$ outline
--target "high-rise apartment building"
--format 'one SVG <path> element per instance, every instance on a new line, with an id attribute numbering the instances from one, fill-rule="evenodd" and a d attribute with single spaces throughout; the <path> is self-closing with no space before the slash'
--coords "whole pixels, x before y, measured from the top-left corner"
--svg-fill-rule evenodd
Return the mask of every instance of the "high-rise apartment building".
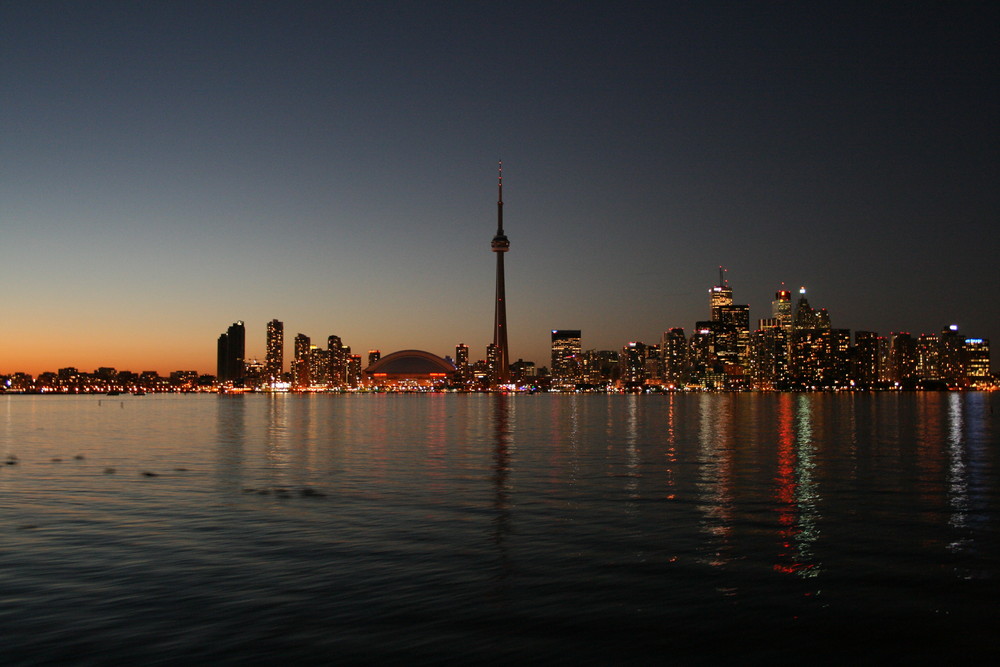
<path id="1" fill-rule="evenodd" d="M 854 335 L 855 345 L 854 368 L 853 374 L 855 380 L 863 385 L 872 386 L 880 381 L 880 363 L 879 344 L 880 338 L 876 332 L 866 331 L 856 331 Z"/>
<path id="2" fill-rule="evenodd" d="M 310 356 L 311 342 L 309 337 L 299 332 L 294 339 L 294 359 L 292 367 L 292 384 L 295 389 L 305 389 L 309 387 L 311 383 L 310 372 Z"/>
<path id="3" fill-rule="evenodd" d="M 239 383 L 244 378 L 245 346 L 245 326 L 243 321 L 237 321 L 228 328 L 226 333 L 220 335 L 217 345 L 217 380 L 221 383 Z"/>
<path id="4" fill-rule="evenodd" d="M 284 335 L 283 322 L 274 319 L 267 324 L 266 350 L 265 363 L 265 372 L 267 382 L 272 383 L 280 381 L 283 369 Z"/>
<path id="5" fill-rule="evenodd" d="M 457 385 L 464 385 L 469 382 L 470 378 L 469 355 L 469 347 L 463 343 L 459 343 L 456 347 L 456 354 L 455 358 L 456 372 L 454 378 Z"/>
<path id="6" fill-rule="evenodd" d="M 622 385 L 628 388 L 636 388 L 644 385 L 646 377 L 646 350 L 647 346 L 640 342 L 630 342 L 622 348 L 620 359 L 621 369 L 621 379 Z"/>
<path id="7" fill-rule="evenodd" d="M 327 341 L 327 348 L 329 364 L 329 385 L 332 387 L 342 387 L 346 384 L 347 362 L 347 357 L 350 352 L 350 348 L 343 345 L 342 339 L 336 335 L 329 335 Z"/>
<path id="8" fill-rule="evenodd" d="M 686 336 L 683 328 L 672 328 L 662 333 L 661 337 L 660 352 L 662 360 L 663 376 L 664 383 L 668 386 L 676 388 L 681 388 L 685 386 L 688 380 L 689 370 L 689 351 Z"/>

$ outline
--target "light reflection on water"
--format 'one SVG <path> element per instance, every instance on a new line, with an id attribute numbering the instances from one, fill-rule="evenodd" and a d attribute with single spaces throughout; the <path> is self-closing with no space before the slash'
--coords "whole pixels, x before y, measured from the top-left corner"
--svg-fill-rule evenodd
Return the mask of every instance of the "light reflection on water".
<path id="1" fill-rule="evenodd" d="M 678 662 L 710 662 L 735 656 L 753 662 L 811 650 L 815 656 L 932 656 L 989 645 L 998 580 L 998 488 L 996 395 L 929 393 L 836 396 L 819 394 L 614 396 L 294 396 L 0 397 L 4 456 L 17 455 L 16 463 L 0 468 L 0 625 L 6 662 L 175 662 L 183 659 L 328 661 L 557 659 L 579 663 L 655 659 L 667 652 Z M 844 633 L 859 633 L 861 646 L 843 644 Z"/>

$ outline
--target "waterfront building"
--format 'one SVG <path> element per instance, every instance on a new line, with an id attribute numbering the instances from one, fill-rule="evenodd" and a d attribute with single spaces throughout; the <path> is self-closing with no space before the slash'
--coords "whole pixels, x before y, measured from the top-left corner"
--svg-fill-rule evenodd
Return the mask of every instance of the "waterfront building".
<path id="1" fill-rule="evenodd" d="M 294 339 L 294 358 L 292 368 L 292 384 L 293 388 L 300 390 L 310 387 L 310 356 L 311 342 L 309 337 L 299 332 Z"/>
<path id="2" fill-rule="evenodd" d="M 673 388 L 682 388 L 688 382 L 689 368 L 689 351 L 684 329 L 679 327 L 670 329 L 662 333 L 660 348 L 660 352 L 662 360 L 662 375 L 664 384 Z"/>
<path id="3" fill-rule="evenodd" d="M 891 382 L 902 383 L 916 379 L 917 360 L 916 355 L 916 342 L 909 332 L 891 332 L 889 338 L 889 360 L 890 374 L 889 378 Z"/>
<path id="4" fill-rule="evenodd" d="M 939 377 L 950 385 L 955 386 L 963 384 L 965 376 L 965 364 L 964 357 L 965 337 L 960 335 L 958 325 L 951 325 L 941 330 L 938 336 L 938 361 Z"/>
<path id="5" fill-rule="evenodd" d="M 580 381 L 581 330 L 551 330 L 551 368 L 550 373 L 557 382 L 563 384 L 572 384 Z"/>
<path id="6" fill-rule="evenodd" d="M 965 376 L 969 385 L 973 387 L 990 385 L 990 352 L 988 339 L 974 338 L 965 338 L 963 348 L 963 355 L 965 364 Z"/>
<path id="7" fill-rule="evenodd" d="M 510 243 L 504 232 L 503 225 L 502 172 L 502 161 L 498 167 L 498 225 L 496 234 L 491 243 L 491 250 L 496 254 L 496 292 L 493 348 L 495 348 L 495 357 L 490 378 L 491 385 L 501 385 L 510 383 L 509 357 L 504 278 L 504 256 L 509 250 Z"/>
<path id="8" fill-rule="evenodd" d="M 381 356 L 380 350 L 374 349 L 368 351 L 368 367 L 373 365 L 380 360 Z"/>
<path id="9" fill-rule="evenodd" d="M 456 347 L 455 361 L 456 371 L 453 379 L 454 383 L 461 386 L 465 386 L 471 378 L 469 359 L 469 347 L 463 343 L 459 343 Z"/>
<path id="10" fill-rule="evenodd" d="M 348 353 L 346 360 L 346 385 L 352 388 L 356 388 L 360 386 L 362 379 L 362 359 L 361 355 L 351 354 Z"/>
<path id="11" fill-rule="evenodd" d="M 350 348 L 344 345 L 341 338 L 336 335 L 329 335 L 327 341 L 327 348 L 329 364 L 329 386 L 333 388 L 343 387 L 346 382 L 346 374 L 347 358 L 350 353 Z"/>
<path id="12" fill-rule="evenodd" d="M 245 387 L 251 389 L 258 389 L 264 385 L 269 379 L 265 378 L 266 370 L 266 363 L 255 358 L 246 361 L 245 365 L 244 382 Z"/>
<path id="13" fill-rule="evenodd" d="M 451 382 L 456 371 L 456 366 L 447 360 L 427 352 L 418 350 L 403 350 L 375 360 L 363 373 L 365 385 L 375 388 L 392 390 L 423 389 L 448 386 Z"/>
<path id="14" fill-rule="evenodd" d="M 924 333 L 919 335 L 916 341 L 916 377 L 923 379 L 927 379 L 934 380 L 939 378 L 939 340 L 937 334 L 930 334 Z"/>
<path id="15" fill-rule="evenodd" d="M 534 362 L 519 359 L 511 364 L 511 372 L 512 380 L 516 383 L 520 383 L 533 378 L 537 377 L 537 370 Z M 456 369 L 456 378 L 458 372 Z"/>
<path id="16" fill-rule="evenodd" d="M 640 387 L 645 384 L 646 372 L 647 346 L 641 342 L 630 342 L 622 348 L 620 359 L 621 369 L 621 384 L 626 388 L 633 388 Z"/>
<path id="17" fill-rule="evenodd" d="M 855 349 L 853 371 L 853 379 L 862 385 L 871 386 L 880 381 L 880 372 L 879 337 L 876 332 L 866 331 L 856 331 L 854 335 Z"/>
<path id="18" fill-rule="evenodd" d="M 828 388 L 846 386 L 850 380 L 851 372 L 851 335 L 849 329 L 827 329 L 821 331 L 822 346 L 819 377 L 821 386 Z"/>
<path id="19" fill-rule="evenodd" d="M 229 383 L 238 384 L 242 381 L 244 374 L 245 342 L 245 327 L 243 321 L 237 321 L 228 328 L 226 332 L 220 335 L 217 344 L 217 378 L 220 383 Z"/>
<path id="20" fill-rule="evenodd" d="M 265 373 L 268 384 L 272 384 L 280 381 L 283 370 L 284 336 L 283 322 L 274 319 L 267 323 L 266 340 Z"/>
<path id="21" fill-rule="evenodd" d="M 313 387 L 322 387 L 327 386 L 330 382 L 330 356 L 327 350 L 315 345 L 310 345 L 309 350 L 309 384 Z"/>

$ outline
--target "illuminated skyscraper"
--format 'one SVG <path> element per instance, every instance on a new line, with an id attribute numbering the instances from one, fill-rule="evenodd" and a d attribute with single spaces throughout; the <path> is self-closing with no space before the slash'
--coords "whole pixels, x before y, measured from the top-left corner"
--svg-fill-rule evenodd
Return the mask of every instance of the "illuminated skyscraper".
<path id="1" fill-rule="evenodd" d="M 989 384 L 990 372 L 990 352 L 988 339 L 972 338 L 966 338 L 964 342 L 963 353 L 966 381 L 973 386 Z"/>
<path id="2" fill-rule="evenodd" d="M 350 348 L 343 345 L 342 339 L 336 335 L 330 335 L 328 338 L 328 345 L 327 349 L 330 366 L 329 375 L 329 383 L 331 387 L 342 387 L 346 383 L 347 365 L 347 358 L 350 352 Z"/>
<path id="3" fill-rule="evenodd" d="M 504 274 L 504 255 L 509 249 L 509 241 L 504 232 L 503 225 L 502 176 L 502 161 L 498 168 L 498 225 L 497 232 L 491 243 L 491 247 L 497 258 L 495 318 L 493 344 L 496 348 L 496 366 L 491 381 L 496 384 L 506 384 L 510 381 L 509 358 L 505 297 Z"/>
<path id="4" fill-rule="evenodd" d="M 294 359 L 292 367 L 292 384 L 297 389 L 304 389 L 309 387 L 310 383 L 310 350 L 311 346 L 309 337 L 301 333 L 296 335 L 294 342 Z"/>
<path id="5" fill-rule="evenodd" d="M 456 384 L 463 385 L 467 383 L 470 379 L 469 356 L 469 347 L 463 343 L 459 343 L 456 347 L 455 363 L 456 367 L 455 380 Z"/>
<path id="6" fill-rule="evenodd" d="M 856 331 L 854 335 L 855 343 L 855 356 L 854 379 L 863 385 L 871 386 L 880 381 L 880 368 L 879 337 L 876 332 L 864 331 Z"/>
<path id="7" fill-rule="evenodd" d="M 792 328 L 792 311 L 791 292 L 788 290 L 780 290 L 775 293 L 775 300 L 772 301 L 772 316 L 786 332 L 790 333 Z"/>
<path id="8" fill-rule="evenodd" d="M 688 380 L 689 364 L 689 353 L 687 339 L 683 328 L 672 328 L 662 334 L 661 338 L 660 353 L 662 358 L 664 383 L 672 387 L 679 388 L 684 386 Z"/>
<path id="9" fill-rule="evenodd" d="M 710 289 L 710 321 L 721 321 L 721 308 L 727 306 L 733 306 L 733 292 L 726 279 L 725 280 L 724 269 L 720 265 L 719 270 L 720 283 Z"/>
<path id="10" fill-rule="evenodd" d="M 580 369 L 581 341 L 581 330 L 551 330 L 551 375 L 560 380 L 570 382 L 577 382 Z"/>
<path id="11" fill-rule="evenodd" d="M 375 349 L 373 350 L 369 350 L 368 355 L 368 367 L 374 364 L 380 360 L 381 356 L 380 350 Z"/>
<path id="12" fill-rule="evenodd" d="M 266 356 L 265 373 L 269 382 L 279 381 L 283 370 L 283 323 L 275 318 L 267 324 Z"/>

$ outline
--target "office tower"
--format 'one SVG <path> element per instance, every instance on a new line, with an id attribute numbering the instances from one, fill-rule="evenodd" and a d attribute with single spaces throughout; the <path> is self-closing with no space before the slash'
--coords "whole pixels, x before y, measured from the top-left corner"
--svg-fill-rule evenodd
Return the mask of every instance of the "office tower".
<path id="1" fill-rule="evenodd" d="M 456 364 L 455 382 L 459 385 L 465 385 L 470 379 L 469 354 L 469 347 L 463 343 L 459 343 L 456 347 L 455 366 Z"/>
<path id="2" fill-rule="evenodd" d="M 990 352 L 988 339 L 972 338 L 965 338 L 963 348 L 963 356 L 965 371 L 964 375 L 968 384 L 972 386 L 989 384 L 990 376 Z"/>
<path id="3" fill-rule="evenodd" d="M 577 381 L 580 373 L 581 330 L 551 330 L 551 367 L 550 374 L 555 378 L 563 382 L 572 383 Z"/>
<path id="4" fill-rule="evenodd" d="M 294 359 L 292 367 L 292 384 L 295 389 L 304 389 L 309 387 L 311 382 L 310 377 L 310 356 L 311 342 L 309 337 L 299 332 L 294 339 Z"/>
<path id="5" fill-rule="evenodd" d="M 502 176 L 502 161 L 498 167 L 498 225 L 497 232 L 491 243 L 491 249 L 496 255 L 497 262 L 496 269 L 496 293 L 494 335 L 493 345 L 497 348 L 496 370 L 491 381 L 495 384 L 508 384 L 510 380 L 504 278 L 504 255 L 509 249 L 509 241 L 504 232 L 503 225 Z"/>
<path id="6" fill-rule="evenodd" d="M 376 349 L 368 350 L 368 367 L 376 363 L 376 362 L 380 360 L 381 356 L 380 350 Z"/>
<path id="7" fill-rule="evenodd" d="M 792 311 L 791 292 L 788 290 L 780 290 L 775 293 L 775 298 L 772 302 L 772 317 L 778 321 L 780 326 L 788 332 L 792 330 Z"/>
<path id="8" fill-rule="evenodd" d="M 723 363 L 740 365 L 745 367 L 748 361 L 750 332 L 749 325 L 749 306 L 732 304 L 718 307 L 719 322 L 727 326 L 717 337 L 717 354 Z"/>
<path id="9" fill-rule="evenodd" d="M 284 347 L 283 322 L 274 319 L 267 324 L 266 350 L 265 365 L 265 372 L 267 382 L 272 383 L 280 381 L 283 370 L 283 353 Z"/>
<path id="10" fill-rule="evenodd" d="M 225 382 L 239 383 L 244 376 L 245 340 L 245 327 L 243 321 L 237 321 L 228 328 L 226 333 L 220 335 L 217 345 L 217 379 L 220 383 Z"/>
<path id="11" fill-rule="evenodd" d="M 880 381 L 880 368 L 879 337 L 876 332 L 864 331 L 856 331 L 854 336 L 855 340 L 854 378 L 859 384 L 871 386 Z"/>
<path id="12" fill-rule="evenodd" d="M 689 351 L 686 336 L 683 328 L 672 328 L 662 334 L 660 347 L 662 362 L 664 383 L 668 386 L 676 388 L 681 388 L 687 383 L 689 370 Z"/>
<path id="13" fill-rule="evenodd" d="M 725 306 L 731 306 L 733 303 L 733 292 L 724 275 L 724 269 L 720 265 L 719 270 L 719 284 L 714 286 L 709 290 L 710 298 L 710 321 L 721 321 L 720 311 L 719 309 Z"/>

